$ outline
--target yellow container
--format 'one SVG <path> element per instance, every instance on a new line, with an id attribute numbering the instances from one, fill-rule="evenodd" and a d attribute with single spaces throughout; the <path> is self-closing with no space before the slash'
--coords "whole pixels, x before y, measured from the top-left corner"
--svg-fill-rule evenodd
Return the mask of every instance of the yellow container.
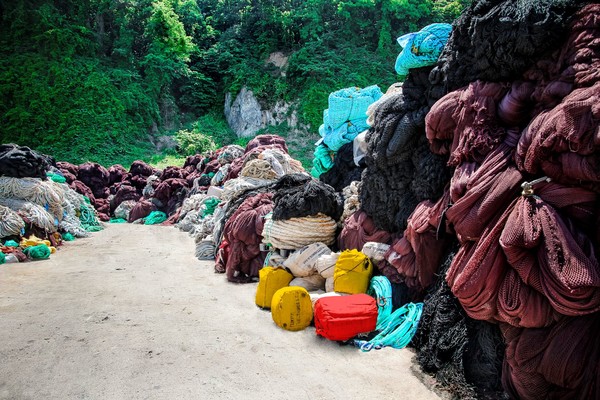
<path id="1" fill-rule="evenodd" d="M 272 317 L 275 323 L 282 328 L 291 331 L 297 331 L 302 330 L 309 326 L 313 317 L 312 303 L 308 291 L 301 287 L 293 286 L 289 286 L 279 289 L 273 296 L 271 306 Z"/>
<path id="2" fill-rule="evenodd" d="M 289 285 L 294 276 L 282 268 L 264 267 L 259 270 L 259 282 L 257 286 L 256 296 L 255 299 L 256 305 L 262 308 L 270 308 L 272 299 L 275 292 L 280 289 Z"/>
<path id="3" fill-rule="evenodd" d="M 341 253 L 336 263 L 334 273 L 334 291 L 337 292 L 353 294 L 366 293 L 368 288 L 369 282 L 373 272 L 373 266 L 371 261 L 364 253 L 354 249 L 352 250 L 347 250 Z"/>

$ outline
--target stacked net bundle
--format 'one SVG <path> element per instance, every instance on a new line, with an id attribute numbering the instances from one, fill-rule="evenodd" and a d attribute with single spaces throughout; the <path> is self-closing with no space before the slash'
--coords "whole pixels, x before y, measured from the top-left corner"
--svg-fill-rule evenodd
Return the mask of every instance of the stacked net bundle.
<path id="1" fill-rule="evenodd" d="M 600 329 L 600 314 L 596 313 L 585 317 L 564 317 L 550 327 L 535 329 L 521 329 L 505 325 L 501 325 L 506 347 L 506 355 L 502 375 L 502 380 L 504 388 L 511 398 L 528 399 L 554 398 L 575 399 L 594 399 L 600 397 L 600 344 L 595 333 Z"/>
<path id="2" fill-rule="evenodd" d="M 114 164 L 116 165 L 113 165 L 108 168 L 109 178 L 109 185 L 111 186 L 124 180 L 127 176 L 127 171 L 123 166 L 119 164 Z"/>
<path id="3" fill-rule="evenodd" d="M 97 163 L 88 162 L 79 166 L 78 180 L 82 182 L 91 189 L 95 198 L 107 198 L 109 194 L 109 190 L 108 188 L 110 180 L 110 175 L 107 169 Z"/>
<path id="4" fill-rule="evenodd" d="M 461 242 L 476 241 L 482 236 L 483 229 L 489 225 L 492 220 L 504 211 L 521 191 L 520 185 L 523 180 L 523 176 L 516 168 L 512 160 L 514 155 L 515 147 L 519 137 L 515 131 L 509 131 L 501 144 L 488 154 L 481 164 L 474 162 L 465 162 L 456 168 L 450 184 L 450 195 L 451 205 L 446 212 L 446 216 L 455 233 Z"/>
<path id="5" fill-rule="evenodd" d="M 597 106 L 600 99 L 600 79 L 593 85 L 586 88 L 576 89 L 564 98 L 560 104 L 547 112 L 542 113 L 530 122 L 523 134 L 517 148 L 516 159 L 518 167 L 522 170 L 532 174 L 543 174 L 556 181 L 568 184 L 575 182 L 589 182 L 596 183 L 600 182 L 600 143 L 597 138 L 597 122 L 600 118 L 600 111 Z"/>
<path id="6" fill-rule="evenodd" d="M 435 203 L 427 200 L 419 204 L 408 219 L 407 227 L 402 236 L 394 241 L 384 256 L 385 259 L 378 263 L 378 269 L 392 282 L 397 283 L 404 282 L 413 293 L 423 293 L 433 282 L 443 258 L 449 239 L 445 234 L 443 223 L 443 213 L 449 201 L 449 191 Z"/>
<path id="7" fill-rule="evenodd" d="M 273 169 L 271 165 L 268 161 L 259 159 L 254 159 L 245 164 L 240 173 L 240 177 L 244 177 L 261 179 L 268 180 L 274 180 L 279 176 Z"/>
<path id="8" fill-rule="evenodd" d="M 224 201 L 228 201 L 237 198 L 245 192 L 254 190 L 259 189 L 265 187 L 269 187 L 274 181 L 269 179 L 265 179 L 248 177 L 239 177 L 227 181 L 223 187 L 223 192 L 221 193 L 221 197 Z"/>
<path id="9" fill-rule="evenodd" d="M 342 216 L 341 215 L 340 220 L 343 224 L 351 216 L 360 209 L 360 199 L 359 197 L 361 184 L 357 181 L 352 181 L 349 186 L 344 187 L 342 191 L 342 195 L 344 199 L 344 204 Z"/>
<path id="10" fill-rule="evenodd" d="M 10 198 L 20 200 L 25 200 L 47 208 L 57 219 L 62 219 L 63 213 L 62 205 L 64 200 L 63 192 L 56 189 L 61 187 L 56 183 L 49 180 L 43 181 L 37 178 L 22 178 L 0 177 L 0 197 L 5 198 Z"/>
<path id="11" fill-rule="evenodd" d="M 368 242 L 384 243 L 389 244 L 392 240 L 393 235 L 386 231 L 377 228 L 372 219 L 364 211 L 360 210 L 351 215 L 349 218 L 344 221 L 344 226 L 337 239 L 339 250 L 354 249 L 360 250 Z"/>
<path id="12" fill-rule="evenodd" d="M 402 91 L 386 96 L 373 114 L 374 124 L 367 133 L 368 152 L 365 158 L 367 167 L 362 177 L 361 206 L 372 218 L 379 228 L 392 232 L 405 230 L 407 219 L 419 202 L 426 200 L 435 200 L 441 197 L 444 187 L 451 173 L 446 166 L 446 157 L 431 153 L 425 133 L 425 116 L 429 108 L 426 92 L 429 84 L 427 79 L 429 68 L 412 69 L 403 85 Z"/>
<path id="13" fill-rule="evenodd" d="M 124 202 L 123 200 L 115 210 L 114 214 L 115 218 L 123 219 L 127 221 L 129 218 L 129 214 L 133 208 L 134 206 L 135 208 L 136 201 L 134 200 L 125 200 Z"/>
<path id="14" fill-rule="evenodd" d="M 319 214 L 324 214 L 338 221 L 341 216 L 343 211 L 343 204 L 341 198 L 332 187 L 309 176 L 301 174 L 286 175 L 279 179 L 273 187 L 275 193 L 273 200 L 275 205 L 273 211 L 273 220 L 284 220 L 299 217 L 304 217 Z"/>
<path id="15" fill-rule="evenodd" d="M 235 159 L 241 157 L 244 153 L 244 148 L 238 145 L 230 145 L 222 148 L 218 154 L 217 159 L 221 165 L 230 164 Z"/>
<path id="16" fill-rule="evenodd" d="M 0 144 L 0 176 L 20 178 L 31 177 L 35 178 L 46 179 L 46 173 L 50 165 L 50 161 L 48 157 L 33 150 L 25 146 L 19 146 L 15 144 Z"/>
<path id="17" fill-rule="evenodd" d="M 555 49 L 557 44 L 563 42 L 570 18 L 586 1 L 566 0 L 562 1 L 550 0 L 537 1 L 533 0 L 526 1 L 516 0 L 501 1 L 495 0 L 480 0 L 474 2 L 454 23 L 451 35 L 439 58 L 438 65 L 432 72 L 431 80 L 442 94 L 459 88 L 471 82 L 482 80 L 496 82 L 516 79 L 537 60 L 543 57 Z"/>
<path id="18" fill-rule="evenodd" d="M 138 190 L 134 187 L 126 184 L 120 184 L 116 192 L 110 201 L 110 209 L 113 213 L 124 201 L 132 201 L 136 202 L 138 200 L 142 197 Z"/>
<path id="19" fill-rule="evenodd" d="M 164 169 L 161 174 L 161 178 L 162 180 L 166 180 L 172 178 L 184 179 L 188 177 L 188 172 L 184 169 L 179 167 L 173 166 L 169 166 Z"/>
<path id="20" fill-rule="evenodd" d="M 406 34 L 397 39 L 398 43 L 403 49 L 398 56 L 395 63 L 395 69 L 398 74 L 403 76 L 407 75 L 410 69 L 430 66 L 435 64 L 450 35 L 452 28 L 451 24 L 443 23 L 435 23 L 426 26 L 419 31 Z"/>
<path id="21" fill-rule="evenodd" d="M 263 146 L 271 146 L 271 148 L 280 148 L 283 152 L 288 153 L 288 149 L 284 138 L 276 135 L 258 135 L 248 142 L 245 149 L 245 154 L 256 148 Z"/>
<path id="22" fill-rule="evenodd" d="M 323 124 L 319 128 L 319 132 L 323 139 L 323 143 L 331 150 L 335 152 L 339 150 L 345 144 L 353 141 L 356 136 L 368 128 L 366 112 L 369 106 L 376 101 L 380 99 L 383 94 L 378 86 L 374 85 L 362 89 L 354 87 L 347 88 L 336 91 L 330 94 L 328 100 L 329 108 L 324 110 Z"/>
<path id="23" fill-rule="evenodd" d="M 449 165 L 457 166 L 466 161 L 476 162 L 480 163 L 487 154 L 501 142 L 507 130 L 501 125 L 497 116 L 498 105 L 509 89 L 506 84 L 477 81 L 470 84 L 466 87 L 448 94 L 435 103 L 425 120 L 426 126 L 426 134 L 432 146 L 432 150 L 439 154 L 450 154 Z"/>
<path id="24" fill-rule="evenodd" d="M 491 398 L 503 398 L 500 380 L 504 351 L 504 345 L 498 327 L 489 323 L 470 319 L 465 313 L 460 304 L 453 295 L 443 277 L 456 253 L 452 251 L 445 255 L 445 260 L 440 269 L 440 276 L 431 287 L 423 303 L 423 311 L 417 332 L 412 342 L 417 351 L 417 361 L 424 371 L 433 375 L 438 383 L 451 393 L 456 398 L 464 399 Z"/>
<path id="25" fill-rule="evenodd" d="M 146 163 L 140 160 L 137 160 L 132 163 L 130 167 L 129 172 L 132 176 L 140 176 L 147 177 L 155 173 L 156 171 L 155 169 Z"/>
<path id="26" fill-rule="evenodd" d="M 215 266 L 216 272 L 226 272 L 228 281 L 237 282 L 249 282 L 254 278 L 258 277 L 258 270 L 262 267 L 266 253 L 261 253 L 260 248 L 265 215 L 271 212 L 273 206 L 271 193 L 263 193 L 247 198 L 230 217 L 225 224 L 223 232 L 223 239 Z"/>

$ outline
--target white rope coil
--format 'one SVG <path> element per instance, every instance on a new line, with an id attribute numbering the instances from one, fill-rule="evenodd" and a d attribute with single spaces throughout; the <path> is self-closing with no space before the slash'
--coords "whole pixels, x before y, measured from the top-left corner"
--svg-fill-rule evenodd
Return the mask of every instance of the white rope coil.
<path id="1" fill-rule="evenodd" d="M 215 253 L 216 247 L 212 239 L 212 236 L 208 235 L 205 239 L 196 244 L 196 257 L 200 260 L 213 260 L 215 257 Z"/>
<path id="2" fill-rule="evenodd" d="M 316 242 L 321 242 L 328 246 L 334 243 L 337 226 L 336 222 L 328 216 L 321 214 L 299 218 L 293 218 L 286 220 L 273 221 L 270 214 L 265 217 L 266 219 L 262 234 L 263 238 L 263 243 L 269 244 L 278 249 L 298 249 Z"/>
<path id="3" fill-rule="evenodd" d="M 14 211 L 8 207 L 0 205 L 0 238 L 16 235 L 20 235 L 21 230 L 25 228 L 25 224 L 21 217 Z"/>
<path id="4" fill-rule="evenodd" d="M 0 179 L 0 197 L 10 199 L 25 200 L 43 207 L 47 207 L 52 215 L 58 219 L 62 219 L 63 213 L 62 205 L 64 198 L 54 185 L 60 185 L 50 180 L 44 181 L 38 178 L 20 178 L 6 177 L 2 176 Z"/>
<path id="5" fill-rule="evenodd" d="M 19 215 L 39 228 L 49 232 L 57 232 L 57 225 L 55 225 L 55 218 L 41 206 L 32 202 L 11 198 L 0 198 L 0 204 L 11 209 L 19 214 Z"/>
<path id="6" fill-rule="evenodd" d="M 240 173 L 240 177 L 244 177 L 261 179 L 270 180 L 275 180 L 278 176 L 268 161 L 260 159 L 254 159 L 245 164 L 243 168 Z"/>
<path id="7" fill-rule="evenodd" d="M 340 220 L 342 223 L 349 217 L 357 211 L 360 207 L 359 190 L 360 192 L 360 182 L 354 181 L 351 184 L 343 189 L 344 205 L 344 210 Z"/>
<path id="8" fill-rule="evenodd" d="M 60 229 L 64 231 L 69 233 L 78 238 L 82 238 L 89 237 L 90 233 L 86 231 L 83 227 L 79 218 L 75 216 L 66 215 L 60 223 L 59 225 Z"/>

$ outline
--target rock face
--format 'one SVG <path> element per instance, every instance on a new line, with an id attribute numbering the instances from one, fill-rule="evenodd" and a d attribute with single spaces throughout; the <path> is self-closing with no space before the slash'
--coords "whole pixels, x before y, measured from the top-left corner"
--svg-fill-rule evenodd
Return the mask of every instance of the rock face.
<path id="1" fill-rule="evenodd" d="M 262 116 L 261 107 L 250 89 L 243 87 L 233 102 L 231 93 L 226 93 L 224 109 L 227 122 L 238 137 L 244 137 L 253 136 L 262 126 Z"/>
<path id="2" fill-rule="evenodd" d="M 287 122 L 288 126 L 293 129 L 299 127 L 297 113 L 292 108 L 291 104 L 279 101 L 270 109 L 263 109 L 251 90 L 244 86 L 233 101 L 231 92 L 226 94 L 224 108 L 226 119 L 229 125 L 238 137 L 247 137 L 254 136 L 261 129 Z"/>

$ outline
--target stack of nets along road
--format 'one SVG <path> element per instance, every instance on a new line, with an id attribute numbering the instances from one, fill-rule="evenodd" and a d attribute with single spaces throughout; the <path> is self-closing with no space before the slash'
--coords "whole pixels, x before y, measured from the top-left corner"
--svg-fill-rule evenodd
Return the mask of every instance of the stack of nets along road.
<path id="1" fill-rule="evenodd" d="M 404 285 L 410 300 L 425 299 L 424 316 L 416 345 L 421 365 L 459 398 L 500 396 L 500 374 L 506 391 L 515 398 L 573 397 L 597 397 L 596 389 L 583 383 L 585 374 L 598 372 L 598 352 L 591 357 L 573 350 L 561 362 L 555 343 L 548 342 L 543 352 L 519 356 L 517 346 L 533 344 L 528 329 L 543 329 L 561 338 L 560 327 L 580 324 L 565 322 L 577 317 L 594 325 L 598 311 L 598 263 L 595 256 L 598 245 L 598 174 L 597 107 L 592 106 L 598 95 L 598 5 L 590 6 L 577 14 L 586 2 L 552 1 L 543 2 L 477 1 L 457 20 L 436 67 L 413 66 L 400 90 L 386 95 L 370 108 L 366 162 L 357 202 L 351 191 L 352 204 L 360 209 L 347 218 L 338 241 L 341 248 L 358 248 L 377 234 L 378 270 L 398 285 Z M 578 357 L 588 363 L 577 369 L 576 384 L 567 383 L 566 363 Z M 508 351 L 501 375 L 502 351 L 498 326 L 502 327 Z M 583 330 L 576 339 L 583 344 L 590 339 Z M 463 332 L 448 343 L 447 332 Z M 439 289 L 441 277 L 448 280 L 446 288 Z M 439 270 L 445 259 L 448 271 Z"/>
<path id="2" fill-rule="evenodd" d="M 528 2 L 477 1 L 469 8 L 456 23 L 436 68 L 412 68 L 399 94 L 383 98 L 374 113 L 374 123 L 367 135 L 369 147 L 360 196 L 360 210 L 373 220 L 375 228 L 397 235 L 377 266 L 391 281 L 407 285 L 411 300 L 425 298 L 424 315 L 416 344 L 420 364 L 460 397 L 495 397 L 500 375 L 505 390 L 514 398 L 598 398 L 596 382 L 600 357 L 587 330 L 575 328 L 597 324 L 599 307 L 598 224 L 598 125 L 599 67 L 600 6 L 568 1 Z M 500 374 L 499 330 L 501 326 L 507 354 Z M 575 346 L 561 349 L 558 340 L 573 334 Z M 412 126 L 412 136 L 406 136 L 402 121 Z M 447 332 L 463 332 L 448 343 Z M 400 138 L 413 137 L 414 142 L 393 139 L 401 131 Z M 535 346 L 533 340 L 543 345 L 538 351 L 528 351 Z M 448 272 L 439 269 L 446 259 Z M 455 242 L 460 246 L 453 257 Z"/>
<path id="3" fill-rule="evenodd" d="M 64 240 L 69 241 L 77 237 L 87 237 L 90 231 L 94 231 L 100 228 L 100 224 L 91 205 L 79 194 L 66 184 L 66 179 L 56 165 L 51 157 L 38 153 L 31 149 L 13 144 L 2 144 L 0 148 L 0 263 L 9 263 L 26 261 L 30 259 L 44 259 L 49 257 Z"/>

